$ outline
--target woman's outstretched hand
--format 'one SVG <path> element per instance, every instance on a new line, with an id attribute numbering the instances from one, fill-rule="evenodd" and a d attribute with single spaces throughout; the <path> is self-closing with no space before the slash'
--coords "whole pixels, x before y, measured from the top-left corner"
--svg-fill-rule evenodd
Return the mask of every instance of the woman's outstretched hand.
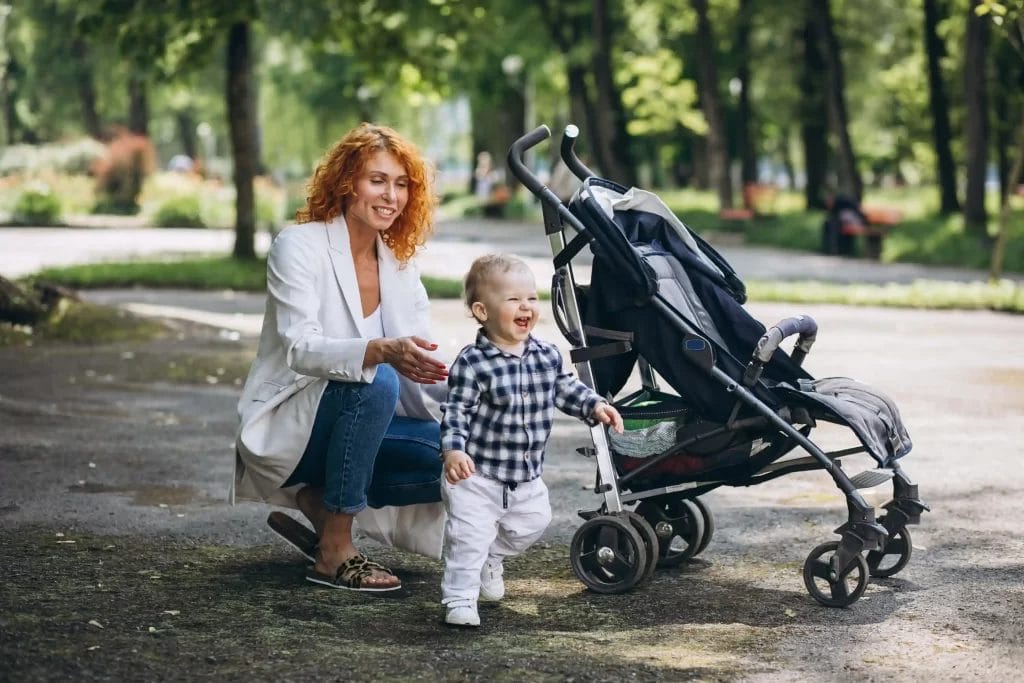
<path id="1" fill-rule="evenodd" d="M 374 363 L 387 363 L 402 375 L 418 383 L 425 384 L 433 384 L 446 381 L 448 374 L 446 366 L 425 352 L 436 350 L 437 344 L 415 336 L 397 338 L 382 338 L 369 341 L 367 349 L 367 361 Z"/>

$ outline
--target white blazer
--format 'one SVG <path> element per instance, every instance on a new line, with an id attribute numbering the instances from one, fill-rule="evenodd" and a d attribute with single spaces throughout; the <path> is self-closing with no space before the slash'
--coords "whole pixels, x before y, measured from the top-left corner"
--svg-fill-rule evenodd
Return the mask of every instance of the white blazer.
<path id="1" fill-rule="evenodd" d="M 236 496 L 294 508 L 296 487 L 280 488 L 297 465 L 309 439 L 320 399 L 328 381 L 372 382 L 377 367 L 362 367 L 368 339 L 363 338 L 359 323 L 364 319 L 346 222 L 340 216 L 327 223 L 317 222 L 289 226 L 278 234 L 268 254 L 266 308 L 258 350 L 238 403 L 239 427 L 236 437 L 236 460 L 232 502 Z M 431 340 L 428 299 L 417 269 L 411 261 L 404 268 L 381 239 L 377 239 L 382 323 L 386 337 L 418 336 Z M 375 540 L 433 557 L 440 557 L 444 517 L 442 503 L 376 509 L 368 508 L 356 516 L 357 525 Z M 446 385 L 420 385 L 400 375 L 399 415 L 438 420 Z"/>

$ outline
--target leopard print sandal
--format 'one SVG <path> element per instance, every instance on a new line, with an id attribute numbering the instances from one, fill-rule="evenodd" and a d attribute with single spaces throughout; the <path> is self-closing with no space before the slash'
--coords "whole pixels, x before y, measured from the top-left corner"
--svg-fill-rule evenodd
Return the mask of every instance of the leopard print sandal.
<path id="1" fill-rule="evenodd" d="M 401 588 L 401 583 L 389 586 L 363 585 L 363 581 L 375 572 L 382 572 L 390 576 L 394 576 L 393 572 L 378 563 L 371 561 L 360 553 L 352 557 L 339 566 L 336 572 L 333 576 L 320 573 L 311 568 L 306 575 L 306 579 L 313 583 L 330 587 L 365 592 L 379 592 L 392 591 Z"/>

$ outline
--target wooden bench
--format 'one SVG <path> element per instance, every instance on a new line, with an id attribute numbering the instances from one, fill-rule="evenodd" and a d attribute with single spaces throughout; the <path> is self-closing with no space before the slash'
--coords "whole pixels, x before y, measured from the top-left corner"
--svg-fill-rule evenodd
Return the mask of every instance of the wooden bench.
<path id="1" fill-rule="evenodd" d="M 482 214 L 486 217 L 499 218 L 504 217 L 506 206 L 512 198 L 510 190 L 505 184 L 498 184 L 492 190 L 488 198 L 481 205 Z"/>
<path id="2" fill-rule="evenodd" d="M 876 260 L 880 258 L 883 240 L 888 234 L 902 219 L 902 213 L 895 209 L 876 206 L 862 206 L 861 211 L 867 220 L 866 224 L 859 220 L 847 220 L 842 222 L 841 229 L 842 234 L 851 237 L 862 237 L 864 241 L 864 256 Z"/>
<path id="3" fill-rule="evenodd" d="M 766 216 L 773 214 L 775 201 L 778 192 L 778 188 L 774 184 L 748 183 L 743 186 L 742 193 L 743 203 L 742 207 L 734 207 L 723 209 L 719 212 L 719 219 L 726 221 L 750 221 L 757 217 Z"/>

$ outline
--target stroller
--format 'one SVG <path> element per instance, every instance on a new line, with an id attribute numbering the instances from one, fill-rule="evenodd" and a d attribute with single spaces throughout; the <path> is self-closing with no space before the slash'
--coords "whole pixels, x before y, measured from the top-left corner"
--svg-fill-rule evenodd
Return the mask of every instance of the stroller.
<path id="1" fill-rule="evenodd" d="M 703 552 L 713 534 L 713 516 L 699 496 L 721 486 L 751 486 L 794 472 L 824 469 L 847 498 L 848 519 L 835 531 L 841 539 L 816 546 L 801 568 L 807 592 L 823 605 L 840 608 L 856 602 L 872 577 L 889 577 L 905 568 L 913 547 L 907 525 L 917 524 L 926 506 L 898 460 L 912 448 L 896 407 L 883 393 L 847 378 L 814 379 L 800 365 L 816 338 L 817 324 L 808 316 L 789 317 L 766 329 L 743 309 L 745 286 L 722 256 L 686 226 L 653 194 L 596 177 L 573 152 L 579 129 L 568 125 L 559 148 L 563 161 L 583 185 L 565 204 L 523 164 L 524 153 L 551 135 L 543 125 L 514 142 L 507 161 L 513 174 L 542 204 L 544 226 L 553 255 L 552 305 L 556 324 L 573 347 L 570 356 L 582 381 L 613 401 L 628 428 L 619 436 L 599 425 L 591 428 L 593 446 L 578 450 L 597 459 L 594 492 L 602 498 L 597 510 L 579 512 L 584 521 L 572 538 L 569 557 L 575 574 L 589 589 L 601 593 L 623 593 L 650 578 L 656 568 L 676 565 Z M 861 444 L 825 453 L 808 436 L 818 420 L 849 426 Z M 892 481 L 893 495 L 879 518 L 858 491 Z M 866 452 L 877 467 L 848 477 L 840 458 Z M 576 281 L 572 262 L 588 246 L 593 256 L 589 286 Z M 635 368 L 639 372 L 641 389 L 619 396 Z M 779 348 L 781 341 L 794 335 L 797 342 L 789 355 Z M 784 457 L 799 446 L 807 455 Z"/>

